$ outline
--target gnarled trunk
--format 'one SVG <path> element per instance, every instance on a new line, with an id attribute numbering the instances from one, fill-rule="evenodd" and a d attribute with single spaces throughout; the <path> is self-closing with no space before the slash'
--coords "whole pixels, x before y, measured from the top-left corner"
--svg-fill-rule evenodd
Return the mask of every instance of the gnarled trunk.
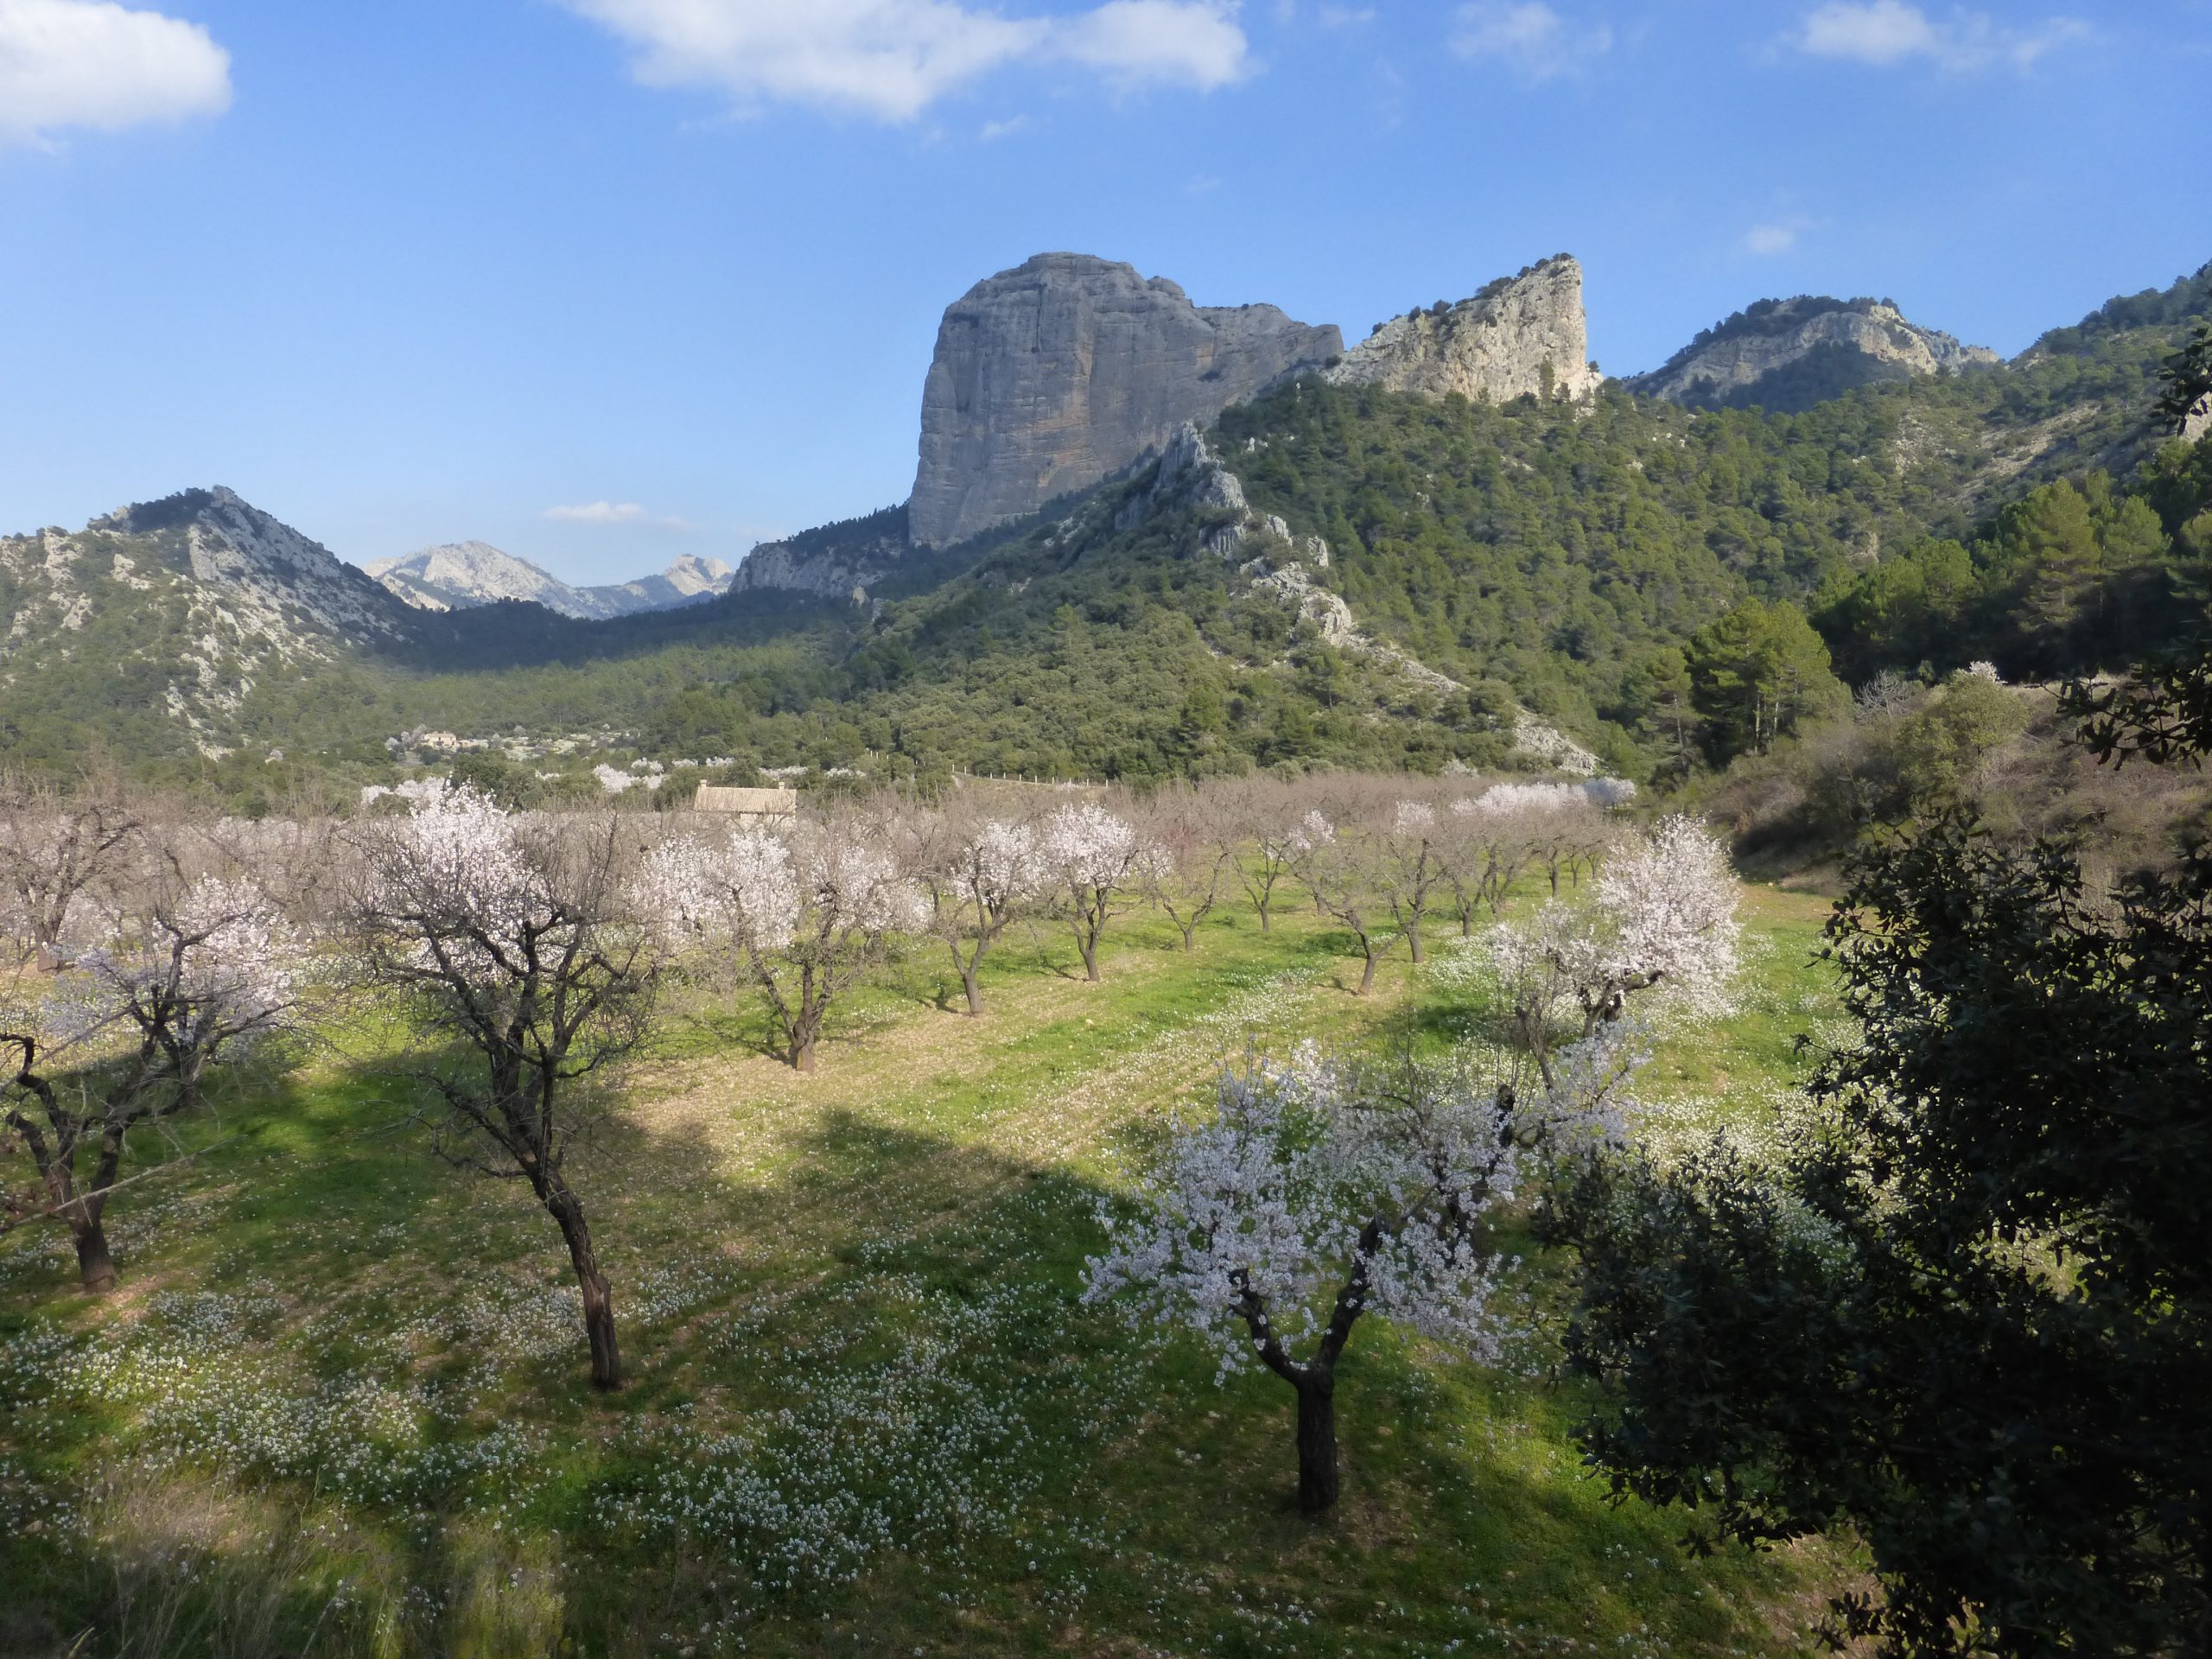
<path id="1" fill-rule="evenodd" d="M 598 1268 L 588 1228 L 579 1201 L 556 1173 L 544 1192 L 544 1205 L 557 1224 L 567 1243 L 582 1294 L 584 1321 L 589 1348 L 592 1386 L 605 1392 L 620 1388 L 622 1380 L 610 1284 Z"/>
<path id="2" fill-rule="evenodd" d="M 1296 1440 L 1299 1465 L 1298 1501 L 1300 1510 L 1309 1515 L 1322 1513 L 1336 1504 L 1339 1491 L 1334 1417 L 1332 1372 L 1310 1367 L 1295 1381 L 1297 1402 Z"/>
<path id="3" fill-rule="evenodd" d="M 87 1213 L 73 1212 L 68 1217 L 79 1263 L 81 1288 L 89 1294 L 105 1294 L 115 1289 L 117 1273 L 99 1214 L 96 1209 Z"/>
<path id="4" fill-rule="evenodd" d="M 1424 948 L 1419 924 L 1416 920 L 1404 929 L 1409 944 L 1411 961 L 1416 964 L 1421 964 L 1425 961 Z"/>
<path id="5" fill-rule="evenodd" d="M 1363 938 L 1362 943 L 1364 957 L 1363 972 L 1356 994 L 1363 997 L 1370 993 L 1375 976 L 1379 954 L 1369 942 Z"/>
<path id="6" fill-rule="evenodd" d="M 980 1018 L 983 1011 L 977 967 L 973 962 L 962 966 L 962 975 L 967 1005 L 967 1017 Z"/>

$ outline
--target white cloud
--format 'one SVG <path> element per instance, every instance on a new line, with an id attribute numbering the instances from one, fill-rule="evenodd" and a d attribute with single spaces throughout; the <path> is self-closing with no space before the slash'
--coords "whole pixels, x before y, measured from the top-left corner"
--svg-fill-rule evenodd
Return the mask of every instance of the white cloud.
<path id="1" fill-rule="evenodd" d="M 1012 18 L 946 0 L 562 0 L 570 9 L 602 24 L 636 49 L 635 74 L 648 86 L 713 87 L 748 104 L 791 101 L 902 123 L 988 71 L 1020 60 L 1068 60 L 1100 72 L 1118 86 L 1160 83 L 1209 90 L 1240 78 L 1247 69 L 1248 48 L 1233 0 L 1109 0 L 1090 11 L 1061 18 Z"/>
<path id="2" fill-rule="evenodd" d="M 1759 257 L 1777 257 L 1794 251 L 1807 221 L 1801 219 L 1789 219 L 1756 226 L 1745 235 L 1743 245 L 1746 252 Z"/>
<path id="3" fill-rule="evenodd" d="M 203 28 L 151 11 L 134 10 L 101 0 L 0 0 L 0 145 L 13 140 L 36 140 L 72 127 L 117 130 L 143 124 L 221 114 L 232 102 L 228 56 Z"/>
<path id="4" fill-rule="evenodd" d="M 1906 0 L 1833 0 L 1809 13 L 1792 42 L 1806 54 L 1885 67 L 1921 60 L 1958 73 L 2002 67 L 2024 71 L 2050 51 L 2091 35 L 2088 25 L 2072 18 L 2053 17 L 2026 29 L 2001 26 L 1986 14 L 1960 9 L 1941 22 Z"/>
<path id="5" fill-rule="evenodd" d="M 1614 36 L 1605 25 L 1578 26 L 1539 0 L 1479 0 L 1459 7 L 1450 46 L 1458 55 L 1473 61 L 1498 61 L 1528 81 L 1541 81 L 1578 73 L 1611 49 Z"/>
<path id="6" fill-rule="evenodd" d="M 1248 43 L 1230 5 L 1181 0 L 1108 0 L 1107 3 L 1059 25 L 1052 48 L 1060 54 L 1103 72 L 1117 83 L 1132 86 L 1151 82 L 1185 86 L 1208 92 L 1240 79 L 1247 71 Z"/>
<path id="7" fill-rule="evenodd" d="M 543 518 L 556 522 L 596 525 L 607 525 L 639 522 L 650 517 L 646 508 L 637 503 L 616 503 L 603 500 L 584 505 L 556 506 L 546 510 Z"/>
<path id="8" fill-rule="evenodd" d="M 979 131 L 981 141 L 988 143 L 995 142 L 1015 136 L 1030 129 L 1033 124 L 1027 115 L 986 122 Z"/>

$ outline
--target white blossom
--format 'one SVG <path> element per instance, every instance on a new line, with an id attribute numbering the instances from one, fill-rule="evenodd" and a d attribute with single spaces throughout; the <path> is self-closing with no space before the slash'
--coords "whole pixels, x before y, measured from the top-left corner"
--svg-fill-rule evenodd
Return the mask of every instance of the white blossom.
<path id="1" fill-rule="evenodd" d="M 1224 1376 L 1258 1359 L 1287 1374 L 1311 1362 L 1293 1351 L 1304 1346 L 1330 1365 L 1359 1314 L 1370 1310 L 1481 1361 L 1495 1360 L 1504 1329 L 1492 1302 L 1503 1268 L 1489 1224 L 1498 1208 L 1512 1202 L 1530 1150 L 1548 1138 L 1588 1132 L 1625 1072 L 1594 1065 L 1572 1074 L 1574 1094 L 1555 1087 L 1524 1109 L 1515 1090 L 1471 1067 L 1403 1073 L 1379 1082 L 1327 1061 L 1307 1046 L 1286 1065 L 1258 1062 L 1222 1075 L 1213 1114 L 1176 1121 L 1162 1165 L 1141 1192 L 1133 1219 L 1102 1210 L 1109 1248 L 1088 1263 L 1086 1300 L 1124 1297 L 1160 1320 L 1192 1328 L 1210 1340 Z"/>
<path id="2" fill-rule="evenodd" d="M 1145 844 L 1134 825 L 1092 802 L 1057 808 L 1045 821 L 1040 839 L 1040 854 L 1046 866 L 1060 883 L 1074 888 L 1110 892 L 1135 885 L 1143 880 L 1157 855 Z"/>
<path id="3" fill-rule="evenodd" d="M 1584 903 L 1550 900 L 1525 920 L 1493 928 L 1465 962 L 1494 976 L 1525 1041 L 1548 1070 L 1551 1027 L 1570 1009 L 1580 1016 L 1583 1039 L 1622 1017 L 1630 995 L 1687 1013 L 1719 1012 L 1738 967 L 1741 929 L 1735 917 L 1738 889 L 1724 846 L 1692 820 L 1676 816 L 1613 850 Z"/>
<path id="4" fill-rule="evenodd" d="M 206 1060 L 219 1047 L 237 1052 L 288 1027 L 308 957 L 305 941 L 263 890 L 250 883 L 207 876 L 194 882 L 174 902 L 156 904 L 118 923 L 105 942 L 73 957 L 48 997 L 49 1025 L 63 1039 L 79 1041 L 117 1022 L 153 1033 Z"/>

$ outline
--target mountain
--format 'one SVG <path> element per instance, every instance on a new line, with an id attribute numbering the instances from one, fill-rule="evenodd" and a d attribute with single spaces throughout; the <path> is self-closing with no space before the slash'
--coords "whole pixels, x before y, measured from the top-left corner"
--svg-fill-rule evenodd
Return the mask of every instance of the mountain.
<path id="1" fill-rule="evenodd" d="M 1338 385 L 1370 385 L 1432 397 L 1451 394 L 1500 403 L 1522 396 L 1581 399 L 1595 391 L 1602 378 L 1587 359 L 1587 328 L 1582 298 L 1582 270 L 1575 258 L 1562 253 L 1488 285 L 1470 299 L 1414 311 L 1376 326 L 1370 336 L 1325 371 L 1323 378 Z"/>
<path id="2" fill-rule="evenodd" d="M 620 584 L 579 588 L 560 580 L 535 564 L 478 541 L 431 547 L 404 557 L 376 561 L 365 572 L 411 607 L 433 612 L 512 601 L 531 601 L 575 619 L 602 620 L 691 603 L 728 591 L 734 572 L 723 562 L 689 554 L 677 558 L 664 573 Z"/>
<path id="3" fill-rule="evenodd" d="M 2212 308 L 2212 269 L 2050 332 L 2014 362 L 1859 385 L 1802 410 L 1687 408 L 1608 381 L 1577 397 L 1454 397 L 1438 365 L 1516 355 L 1493 302 L 1516 283 L 1533 330 L 1570 322 L 1570 271 L 1554 260 L 1479 295 L 1456 328 L 1399 329 L 1389 374 L 1332 380 L 1325 364 L 1168 431 L 1116 473 L 952 544 L 922 542 L 901 505 L 757 548 L 723 594 L 594 621 L 516 601 L 420 610 L 226 491 L 195 491 L 63 531 L 0 539 L 0 765 L 66 772 L 101 747 L 141 778 L 195 785 L 250 812 L 296 788 L 383 783 L 425 731 L 513 754 L 520 779 L 634 756 L 730 767 L 847 766 L 872 774 L 1169 777 L 1268 765 L 1643 767 L 1680 750 L 1688 664 L 1722 617 L 1795 616 L 1786 660 L 1830 696 L 1821 645 L 1853 677 L 1989 658 L 2009 675 L 2100 665 L 2189 623 L 2212 588 L 2212 445 L 2172 443 L 2148 421 L 2160 363 Z"/>
<path id="4" fill-rule="evenodd" d="M 1656 370 L 1629 380 L 1638 393 L 1694 407 L 1765 408 L 1780 412 L 1799 412 L 1858 386 L 1948 373 L 1999 363 L 1998 354 L 1910 322 L 1888 301 L 1801 296 L 1789 300 L 1762 300 L 1707 331 Z"/>
<path id="5" fill-rule="evenodd" d="M 0 613 L 10 620 L 0 649 L 0 750 L 19 761 L 55 758 L 72 765 L 89 743 L 109 738 L 135 753 L 168 753 L 187 747 L 218 756 L 235 745 L 242 713 L 269 684 L 315 675 L 365 650 L 399 647 L 409 637 L 410 613 L 393 594 L 321 546 L 222 487 L 194 490 L 117 511 L 73 533 L 51 528 L 27 536 L 0 537 Z"/>
<path id="6" fill-rule="evenodd" d="M 944 312 L 924 391 L 918 474 L 909 508 L 912 540 L 924 548 L 948 545 L 1039 509 L 1054 499 L 1097 484 L 1160 448 L 1184 421 L 1205 421 L 1287 374 L 1325 363 L 1343 349 L 1338 328 L 1300 324 L 1271 305 L 1198 308 L 1173 281 L 1141 278 L 1133 267 L 1089 256 L 1048 252 L 978 283 Z"/>

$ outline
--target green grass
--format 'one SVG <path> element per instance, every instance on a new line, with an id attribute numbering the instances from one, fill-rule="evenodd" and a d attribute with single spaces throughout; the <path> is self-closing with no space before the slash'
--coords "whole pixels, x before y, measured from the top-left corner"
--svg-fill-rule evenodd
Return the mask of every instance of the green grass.
<path id="1" fill-rule="evenodd" d="M 558 1238 L 521 1191 L 446 1171 L 409 1125 L 391 1034 L 359 1035 L 226 1107 L 221 1133 L 251 1132 L 118 1197 L 112 1215 L 124 1290 L 104 1306 L 74 1296 L 59 1234 L 20 1231 L 0 1245 L 0 1651 L 103 1653 L 414 1653 L 1792 1654 L 1849 1560 L 1837 1549 L 1692 1561 L 1675 1548 L 1681 1517 L 1607 1504 L 1570 1438 L 1582 1400 L 1551 1370 L 1540 1270 L 1528 1275 L 1533 1334 L 1501 1370 L 1478 1371 L 1371 1321 L 1352 1344 L 1338 1391 L 1344 1500 L 1319 1524 L 1294 1512 L 1288 1390 L 1262 1373 L 1217 1385 L 1201 1346 L 1077 1301 L 1096 1208 L 1154 1145 L 1166 1112 L 1249 1046 L 1445 1041 L 1475 1019 L 1427 975 L 1394 960 L 1372 998 L 1353 999 L 1341 940 L 1295 915 L 1267 938 L 1242 910 L 1209 922 L 1193 956 L 1141 912 L 1116 923 L 1104 986 L 1081 984 L 1058 933 L 1011 939 L 988 974 L 985 1020 L 943 1011 L 939 965 L 918 952 L 846 1010 L 810 1078 L 753 1052 L 747 1024 L 704 1006 L 671 1023 L 572 1166 L 614 1282 L 631 1385 L 609 1400 L 590 1395 Z M 1790 1039 L 1831 1017 L 1813 899 L 1751 889 L 1754 967 L 1734 1017 L 1668 1039 L 1653 1083 L 1705 1120 L 1752 1122 L 1797 1071 Z"/>

